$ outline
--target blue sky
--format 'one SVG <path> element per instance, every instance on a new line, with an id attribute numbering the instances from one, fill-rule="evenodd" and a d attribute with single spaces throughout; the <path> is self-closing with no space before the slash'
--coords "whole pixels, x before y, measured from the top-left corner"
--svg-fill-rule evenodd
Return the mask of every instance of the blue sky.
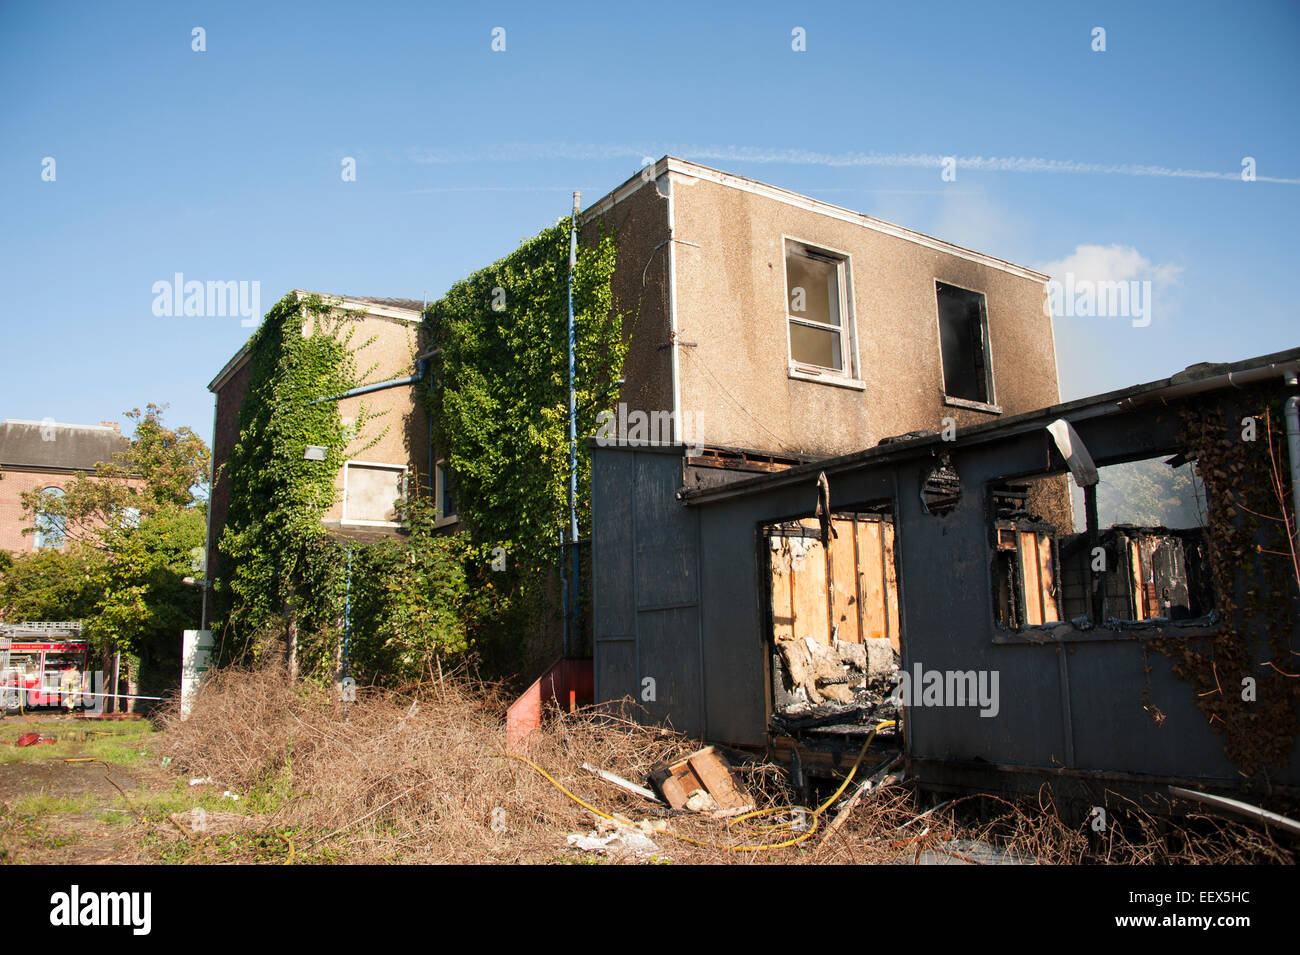
<path id="1" fill-rule="evenodd" d="M 1293 3 L 869 4 L 438 5 L 423 3 L 84 3 L 0 1 L 0 196 L 5 224 L 0 243 L 6 302 L 0 352 L 0 417 L 93 423 L 149 402 L 169 402 L 168 421 L 210 437 L 212 404 L 205 386 L 250 332 L 234 317 L 156 317 L 153 284 L 179 272 L 192 281 L 260 281 L 263 312 L 288 289 L 430 299 L 567 212 L 573 188 L 591 202 L 634 172 L 644 156 L 677 155 L 811 195 L 1029 266 L 1154 283 L 1151 325 L 1114 318 L 1056 319 L 1062 394 L 1067 399 L 1165 376 L 1193 362 L 1236 360 L 1300 344 L 1291 276 L 1300 260 L 1300 136 L 1296 105 L 1300 84 L 1300 7 Z M 957 181 L 942 182 L 936 157 L 957 156 Z M 341 180 L 343 157 L 356 158 L 356 182 Z M 1241 181 L 1243 157 L 1254 158 L 1257 181 Z M 505 28 L 505 52 L 491 50 L 493 27 Z M 806 51 L 791 50 L 794 27 L 806 31 Z M 1093 51 L 1093 28 L 1105 28 L 1106 52 Z M 205 30 L 205 51 L 192 50 L 192 28 Z M 42 179 L 45 157 L 54 158 L 55 180 Z"/>

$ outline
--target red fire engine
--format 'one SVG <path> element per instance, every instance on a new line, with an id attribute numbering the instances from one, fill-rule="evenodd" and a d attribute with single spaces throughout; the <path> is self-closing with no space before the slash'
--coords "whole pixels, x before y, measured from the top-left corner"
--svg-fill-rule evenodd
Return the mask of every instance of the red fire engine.
<path id="1" fill-rule="evenodd" d="M 40 631 L 24 627 L 4 628 L 8 633 L 0 633 L 0 706 L 9 710 L 59 706 L 64 704 L 62 694 L 71 687 L 75 687 L 74 705 L 83 706 L 90 701 L 80 694 L 84 686 L 89 654 L 87 642 L 63 630 Z"/>

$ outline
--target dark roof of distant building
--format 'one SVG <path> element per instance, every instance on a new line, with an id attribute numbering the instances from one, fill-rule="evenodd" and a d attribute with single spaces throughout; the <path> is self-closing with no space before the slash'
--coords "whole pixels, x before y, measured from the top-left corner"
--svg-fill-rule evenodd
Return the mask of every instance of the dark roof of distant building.
<path id="1" fill-rule="evenodd" d="M 125 449 L 130 444 L 115 427 L 104 425 L 81 425 L 61 423 L 49 420 L 41 422 L 7 419 L 0 423 L 0 467 L 85 471 L 93 471 L 99 462 L 112 463 L 116 453 Z"/>

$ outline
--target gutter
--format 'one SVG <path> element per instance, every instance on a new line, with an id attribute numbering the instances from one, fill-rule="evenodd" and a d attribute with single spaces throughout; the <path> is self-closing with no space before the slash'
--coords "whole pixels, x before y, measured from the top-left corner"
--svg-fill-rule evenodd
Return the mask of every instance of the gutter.
<path id="1" fill-rule="evenodd" d="M 213 499 L 215 492 L 218 466 L 213 452 L 210 457 L 209 492 L 207 504 L 203 575 L 204 581 L 201 608 L 200 631 L 207 629 L 208 598 L 212 578 L 210 565 L 213 561 L 212 523 L 213 515 Z M 218 409 L 220 397 L 219 393 L 214 391 L 212 438 L 212 447 L 214 451 L 217 437 Z"/>
<path id="2" fill-rule="evenodd" d="M 1116 403 L 1121 410 L 1130 410 L 1158 399 L 1163 401 L 1185 397 L 1231 386 L 1237 388 L 1281 377 L 1292 383 L 1300 371 L 1300 359 L 1280 362 L 1273 362 L 1269 364 L 1201 379 L 1174 384 L 1127 398 Z"/>
<path id="3" fill-rule="evenodd" d="M 1293 505 L 1292 521 L 1300 523 L 1300 397 L 1293 393 L 1285 403 L 1285 415 L 1292 485 Z M 1294 389 L 1300 381 L 1293 372 L 1286 377 L 1286 384 Z M 1297 528 L 1293 522 L 1291 529 L 1294 534 Z"/>

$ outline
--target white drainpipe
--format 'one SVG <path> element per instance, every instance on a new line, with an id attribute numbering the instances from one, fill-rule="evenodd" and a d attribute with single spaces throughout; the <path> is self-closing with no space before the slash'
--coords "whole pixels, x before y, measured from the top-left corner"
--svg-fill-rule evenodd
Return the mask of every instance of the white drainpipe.
<path id="1" fill-rule="evenodd" d="M 675 261 L 673 184 L 670 172 L 666 168 L 660 182 L 656 182 L 656 189 L 666 197 L 667 205 L 666 212 L 669 238 L 667 246 L 668 294 L 668 305 L 670 324 L 670 346 L 672 389 L 672 419 L 675 442 L 684 443 L 681 414 L 678 327 Z"/>

